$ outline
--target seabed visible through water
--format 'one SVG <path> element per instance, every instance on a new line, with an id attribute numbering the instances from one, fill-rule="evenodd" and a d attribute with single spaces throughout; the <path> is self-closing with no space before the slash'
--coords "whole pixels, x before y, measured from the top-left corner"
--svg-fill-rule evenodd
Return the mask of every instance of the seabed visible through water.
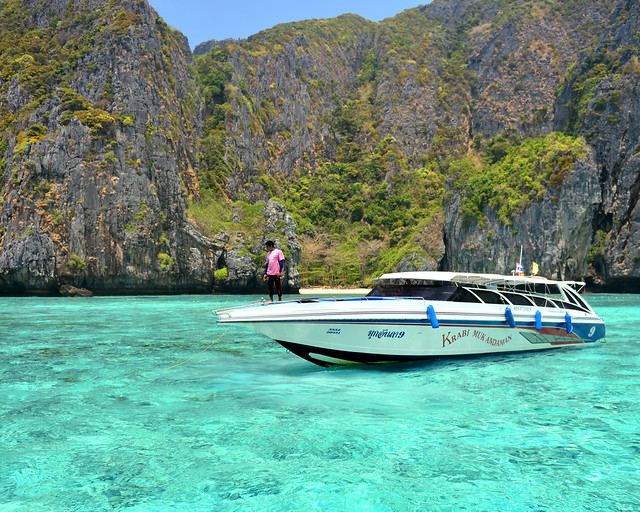
<path id="1" fill-rule="evenodd" d="M 640 511 L 640 295 L 591 295 L 587 298 L 607 324 L 607 342 L 595 346 L 522 354 L 367 367 L 321 369 L 285 351 L 282 347 L 246 328 L 216 324 L 211 310 L 256 300 L 248 296 L 107 297 L 79 298 L 2 298 L 0 312 L 0 511 L 337 511 Z"/>

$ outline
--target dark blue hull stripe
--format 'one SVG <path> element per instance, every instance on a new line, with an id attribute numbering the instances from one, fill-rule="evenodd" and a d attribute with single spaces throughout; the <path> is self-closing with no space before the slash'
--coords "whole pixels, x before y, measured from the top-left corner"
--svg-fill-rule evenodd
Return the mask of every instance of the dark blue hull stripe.
<path id="1" fill-rule="evenodd" d="M 373 319 L 369 320 L 365 319 L 352 320 L 348 319 L 311 319 L 307 320 L 301 319 L 289 319 L 277 320 L 272 319 L 270 320 L 252 322 L 255 323 L 266 323 L 270 322 L 289 323 L 305 323 L 328 324 L 340 325 L 341 324 L 362 324 L 367 325 L 374 324 L 384 326 L 431 326 L 429 319 L 421 320 L 387 320 Z M 585 323 L 573 324 L 573 334 L 566 333 L 566 322 L 556 322 L 554 323 L 543 323 L 541 330 L 550 329 L 556 329 L 562 331 L 568 337 L 577 337 L 581 339 L 585 342 L 594 342 L 604 337 L 605 333 L 604 325 L 599 323 Z M 439 328 L 472 328 L 476 329 L 491 328 L 498 328 L 513 329 L 506 320 L 502 321 L 488 321 L 484 322 L 459 320 L 453 321 L 445 321 L 439 320 Z M 536 330 L 536 324 L 534 320 L 530 322 L 517 322 L 515 329 L 529 329 Z M 592 335 L 588 335 L 590 328 L 594 328 Z"/>
<path id="2" fill-rule="evenodd" d="M 421 320 L 400 320 L 360 319 L 355 320 L 345 319 L 329 319 L 325 320 L 321 319 L 270 319 L 266 320 L 255 320 L 251 322 L 256 324 L 261 323 L 280 322 L 278 323 L 307 323 L 330 324 L 366 324 L 389 325 L 426 325 L 431 326 L 429 319 Z M 506 320 L 496 321 L 488 321 L 480 323 L 472 320 L 467 321 L 465 320 L 445 321 L 439 320 L 439 327 L 473 327 L 477 328 L 496 327 L 506 327 L 511 328 Z M 553 323 L 543 323 L 541 328 L 566 328 L 566 323 L 562 321 Z M 536 327 L 535 321 L 522 322 L 516 322 L 516 327 Z M 590 326 L 598 324 L 582 324 Z"/>

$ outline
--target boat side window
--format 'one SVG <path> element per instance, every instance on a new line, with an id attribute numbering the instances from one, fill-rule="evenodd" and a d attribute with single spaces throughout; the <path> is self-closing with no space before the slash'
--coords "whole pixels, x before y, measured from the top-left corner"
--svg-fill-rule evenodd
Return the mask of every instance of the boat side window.
<path id="1" fill-rule="evenodd" d="M 572 288 L 565 288 L 564 290 L 565 294 L 570 301 L 578 306 L 579 309 L 589 312 L 590 310 L 589 306 L 585 302 L 580 296 L 578 292 L 577 292 Z"/>
<path id="2" fill-rule="evenodd" d="M 484 303 L 493 304 L 503 304 L 506 302 L 502 296 L 499 293 L 487 290 L 481 290 L 479 289 L 474 291 L 481 299 Z"/>
<path id="3" fill-rule="evenodd" d="M 535 293 L 541 295 L 560 295 L 560 291 L 556 284 L 542 283 L 538 283 L 532 284 L 528 283 L 526 284 L 519 284 L 514 287 L 516 290 L 531 293 Z"/>
<path id="4" fill-rule="evenodd" d="M 558 307 L 566 309 L 576 310 L 580 311 L 584 311 L 585 310 L 581 307 L 575 304 L 569 302 L 563 301 L 557 300 L 559 301 L 555 301 L 558 305 Z"/>
<path id="5" fill-rule="evenodd" d="M 548 300 L 544 297 L 538 296 L 532 296 L 531 298 L 537 306 L 546 307 L 552 307 L 550 308 L 557 307 L 552 302 Z"/>
<path id="6" fill-rule="evenodd" d="M 430 285 L 414 284 L 402 284 L 380 283 L 374 289 L 369 292 L 368 297 L 395 297 L 422 298 L 430 300 L 449 300 L 450 296 L 456 291 L 456 286 L 447 284 L 436 284 Z"/>
<path id="7" fill-rule="evenodd" d="M 400 295 L 401 291 L 401 286 L 388 284 L 378 283 L 366 296 L 373 297 L 395 297 Z"/>
<path id="8" fill-rule="evenodd" d="M 558 308 L 565 309 L 579 310 L 582 311 L 582 308 L 580 308 L 576 305 L 568 302 L 563 301 L 559 299 L 554 299 L 553 301 Z"/>
<path id="9" fill-rule="evenodd" d="M 412 296 L 415 292 L 415 296 L 430 300 L 439 300 L 446 301 L 454 294 L 457 288 L 455 285 L 443 285 L 441 286 L 416 286 L 409 289 L 412 290 Z"/>
<path id="10" fill-rule="evenodd" d="M 518 294 L 514 293 L 504 292 L 502 293 L 513 305 L 520 305 L 531 306 L 533 303 L 529 298 L 523 295 Z"/>
<path id="11" fill-rule="evenodd" d="M 479 298 L 468 290 L 459 286 L 454 293 L 450 296 L 448 300 L 456 302 L 478 303 L 481 302 Z"/>
<path id="12" fill-rule="evenodd" d="M 534 291 L 550 295 L 560 295 L 560 290 L 559 290 L 557 285 L 555 284 L 536 284 L 534 290 Z"/>

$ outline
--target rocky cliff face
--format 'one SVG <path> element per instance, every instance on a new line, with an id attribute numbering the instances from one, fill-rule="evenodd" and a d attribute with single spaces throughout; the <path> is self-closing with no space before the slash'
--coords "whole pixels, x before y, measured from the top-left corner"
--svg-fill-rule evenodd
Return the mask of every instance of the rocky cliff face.
<path id="1" fill-rule="evenodd" d="M 640 283 L 639 209 L 640 165 L 638 3 L 625 0 L 505 1 L 497 0 L 437 0 L 376 24 L 354 15 L 284 24 L 241 41 L 209 42 L 198 47 L 195 61 L 183 36 L 166 25 L 144 0 L 101 2 L 94 0 L 4 0 L 0 7 L 0 293 L 56 293 L 64 286 L 87 288 L 98 293 L 244 292 L 262 290 L 261 273 L 265 239 L 274 238 L 288 256 L 286 288 L 297 291 L 302 250 L 315 243 L 330 262 L 341 262 L 364 278 L 370 269 L 436 269 L 506 272 L 512 269 L 522 246 L 528 261 L 537 261 L 543 274 L 568 280 L 588 277 L 591 285 L 638 290 Z M 556 130 L 585 143 L 586 152 L 562 156 L 538 193 L 531 194 L 535 179 L 518 170 L 521 199 L 506 217 L 497 197 L 479 196 L 470 217 L 468 186 L 454 176 L 460 166 L 489 167 L 528 138 L 542 138 Z M 233 227 L 245 221 L 235 212 L 222 231 L 192 223 L 189 209 L 203 194 L 226 205 L 236 201 L 262 205 L 253 234 Z M 301 247 L 296 225 L 287 209 L 304 223 Z"/>
<path id="2" fill-rule="evenodd" d="M 59 0 L 43 6 L 42 2 L 2 2 L 0 14 L 6 23 L 2 36 L 3 58 L 0 104 L 4 119 L 13 121 L 4 125 L 1 185 L 0 293 L 56 293 L 64 284 L 87 288 L 96 293 L 154 293 L 209 292 L 213 290 L 215 264 L 225 253 L 224 239 L 205 239 L 187 217 L 187 200 L 198 198 L 196 145 L 204 120 L 192 54 L 183 35 L 168 27 L 144 1 L 102 2 Z M 34 76 L 48 79 L 43 85 Z"/>
<path id="3" fill-rule="evenodd" d="M 595 162 L 590 158 L 575 166 L 556 195 L 547 194 L 540 200 L 536 201 L 513 219 L 513 223 L 505 224 L 495 210 L 487 209 L 487 221 L 482 227 L 477 221 L 467 222 L 460 212 L 460 196 L 455 194 L 446 205 L 446 220 L 445 231 L 447 235 L 446 257 L 442 267 L 450 270 L 493 273 L 496 268 L 513 269 L 520 258 L 521 248 L 526 272 L 530 272 L 532 262 L 537 262 L 543 276 L 556 279 L 574 279 L 585 274 L 592 233 L 591 223 L 602 199 Z"/>
<path id="4" fill-rule="evenodd" d="M 263 200 L 278 188 L 278 183 L 308 175 L 321 179 L 324 165 L 338 161 L 347 164 L 379 148 L 382 140 L 392 140 L 398 153 L 386 159 L 378 176 L 387 189 L 386 201 L 398 192 L 399 175 L 407 188 L 418 174 L 454 158 L 466 157 L 477 163 L 488 155 L 498 158 L 506 148 L 531 137 L 540 139 L 556 130 L 586 139 L 589 154 L 575 161 L 570 172 L 561 171 L 562 182 L 512 212 L 508 222 L 488 201 L 481 207 L 486 223 L 467 219 L 459 207 L 463 199 L 460 189 L 448 187 L 440 214 L 428 213 L 430 220 L 391 230 L 379 240 L 380 254 L 394 247 L 394 233 L 405 233 L 418 250 L 396 261 L 396 269 L 441 268 L 506 272 L 514 267 L 522 245 L 527 261 L 536 261 L 544 274 L 567 279 L 589 278 L 590 284 L 613 285 L 640 275 L 637 221 L 638 170 L 637 37 L 637 3 L 625 1 L 510 2 L 465 0 L 438 0 L 375 25 L 356 18 L 335 19 L 333 24 L 308 22 L 277 27 L 248 40 L 226 45 L 234 94 L 226 119 L 226 151 L 234 170 L 227 183 L 230 197 Z"/>
<path id="5" fill-rule="evenodd" d="M 263 235 L 254 239 L 247 239 L 242 233 L 238 233 L 233 240 L 230 236 L 225 240 L 228 248 L 219 257 L 216 264 L 219 269 L 226 269 L 226 274 L 223 278 L 216 280 L 215 287 L 217 291 L 229 293 L 265 292 L 266 286 L 263 281 L 263 277 L 266 251 L 265 244 L 268 240 L 272 240 L 278 248 L 284 249 L 285 255 L 285 263 L 281 280 L 284 293 L 297 292 L 300 287 L 300 280 L 298 268 L 301 258 L 301 248 L 298 242 L 296 225 L 290 214 L 286 212 L 283 206 L 275 201 L 267 201 L 263 213 L 265 230 Z"/>
<path id="6" fill-rule="evenodd" d="M 258 182 L 262 175 L 287 177 L 309 165 L 314 167 L 322 161 L 336 157 L 330 126 L 320 120 L 337 107 L 336 98 L 344 98 L 358 74 L 367 49 L 371 46 L 373 24 L 357 16 L 347 15 L 337 18 L 346 34 L 343 41 L 327 39 L 336 33 L 318 34 L 314 22 L 292 23 L 300 32 L 298 36 L 280 38 L 278 30 L 262 32 L 239 44 L 226 44 L 231 72 L 230 82 L 227 87 L 231 114 L 227 117 L 225 127 L 228 134 L 229 154 L 233 155 L 227 191 L 234 199 L 246 197 L 253 201 L 268 200 L 269 194 Z M 318 30 L 323 29 L 320 19 Z"/>
<path id="7" fill-rule="evenodd" d="M 473 86 L 470 91 L 469 143 L 486 140 L 505 133 L 518 138 L 539 137 L 565 128 L 559 120 L 557 89 L 564 84 L 566 70 L 579 58 L 580 52 L 594 42 L 594 27 L 604 30 L 611 22 L 608 16 L 610 6 L 583 3 L 569 6 L 576 11 L 561 17 L 558 9 L 540 10 L 522 14 L 523 18 L 492 26 L 500 16 L 500 11 L 489 9 L 484 12 L 482 22 L 470 31 L 469 69 L 473 77 Z M 477 221 L 469 222 L 460 211 L 460 196 L 455 192 L 450 195 L 451 200 L 445 203 L 445 236 L 447 241 L 443 266 L 449 269 L 490 272 L 499 269 L 506 271 L 514 268 L 522 248 L 527 272 L 533 262 L 538 263 L 543 275 L 561 279 L 584 279 L 587 275 L 588 260 L 594 234 L 593 224 L 603 200 L 595 148 L 591 148 L 590 155 L 577 163 L 558 191 L 551 187 L 542 199 L 534 201 L 506 223 L 492 207 L 484 206 L 488 221 L 481 226 Z M 471 9 L 471 2 L 466 2 L 465 10 Z"/>
<path id="8" fill-rule="evenodd" d="M 519 100 L 514 103 L 512 94 L 504 95 L 505 87 L 486 102 L 479 102 L 474 119 L 489 119 L 493 124 L 507 113 L 506 120 L 521 119 L 516 126 L 520 134 L 531 136 L 556 130 L 583 136 L 590 147 L 591 156 L 577 164 L 557 195 L 551 189 L 543 200 L 535 202 L 513 219 L 513 225 L 504 226 L 492 211 L 486 229 L 478 229 L 478 225 L 462 227 L 455 200 L 447 206 L 447 241 L 446 262 L 449 267 L 462 264 L 467 269 L 487 269 L 487 262 L 499 261 L 503 267 L 518 260 L 521 245 L 528 260 L 539 262 L 545 274 L 560 278 L 586 279 L 592 288 L 638 290 L 640 252 L 637 201 L 640 187 L 637 148 L 640 141 L 640 127 L 638 116 L 638 37 L 639 7 L 637 3 L 622 1 L 608 5 L 583 3 L 578 11 L 568 18 L 572 31 L 561 37 L 566 28 L 559 20 L 539 18 L 532 25 L 506 26 L 498 32 L 515 31 L 499 46 L 520 61 L 516 68 L 502 67 L 502 76 L 519 77 L 516 84 L 509 80 Z M 478 92 L 492 90 L 491 77 L 496 77 L 501 68 L 495 62 L 508 62 L 506 58 L 487 59 L 482 43 L 471 60 L 479 80 Z M 476 121 L 474 131 L 486 134 L 497 133 L 486 121 Z M 510 106 L 497 112 L 500 94 L 516 109 L 510 112 Z"/>
<path id="9" fill-rule="evenodd" d="M 584 136 L 593 149 L 602 197 L 592 218 L 593 238 L 588 277 L 594 286 L 606 289 L 639 290 L 640 286 L 640 209 L 638 205 L 640 190 L 640 96 L 638 89 L 640 70 L 638 44 L 640 40 L 640 7 L 637 2 L 619 2 L 613 11 L 608 27 L 591 50 L 581 55 L 562 92 L 556 114 L 556 127 L 571 129 Z"/>

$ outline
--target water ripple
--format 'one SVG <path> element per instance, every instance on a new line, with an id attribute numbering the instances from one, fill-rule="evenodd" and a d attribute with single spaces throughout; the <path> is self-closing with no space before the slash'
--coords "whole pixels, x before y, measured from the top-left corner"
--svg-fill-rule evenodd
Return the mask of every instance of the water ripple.
<path id="1" fill-rule="evenodd" d="M 640 296 L 593 295 L 589 299 L 607 323 L 608 343 L 584 349 L 361 368 L 322 369 L 295 357 L 271 341 L 243 327 L 227 332 L 213 348 L 182 366 L 164 370 L 198 353 L 226 331 L 214 323 L 210 310 L 253 299 L 249 297 L 206 296 L 119 298 L 3 298 L 0 338 L 13 341 L 0 344 L 0 505 L 2 510 L 195 511 L 367 510 L 372 511 L 640 511 L 640 443 L 639 338 L 626 328 L 640 321 Z"/>

